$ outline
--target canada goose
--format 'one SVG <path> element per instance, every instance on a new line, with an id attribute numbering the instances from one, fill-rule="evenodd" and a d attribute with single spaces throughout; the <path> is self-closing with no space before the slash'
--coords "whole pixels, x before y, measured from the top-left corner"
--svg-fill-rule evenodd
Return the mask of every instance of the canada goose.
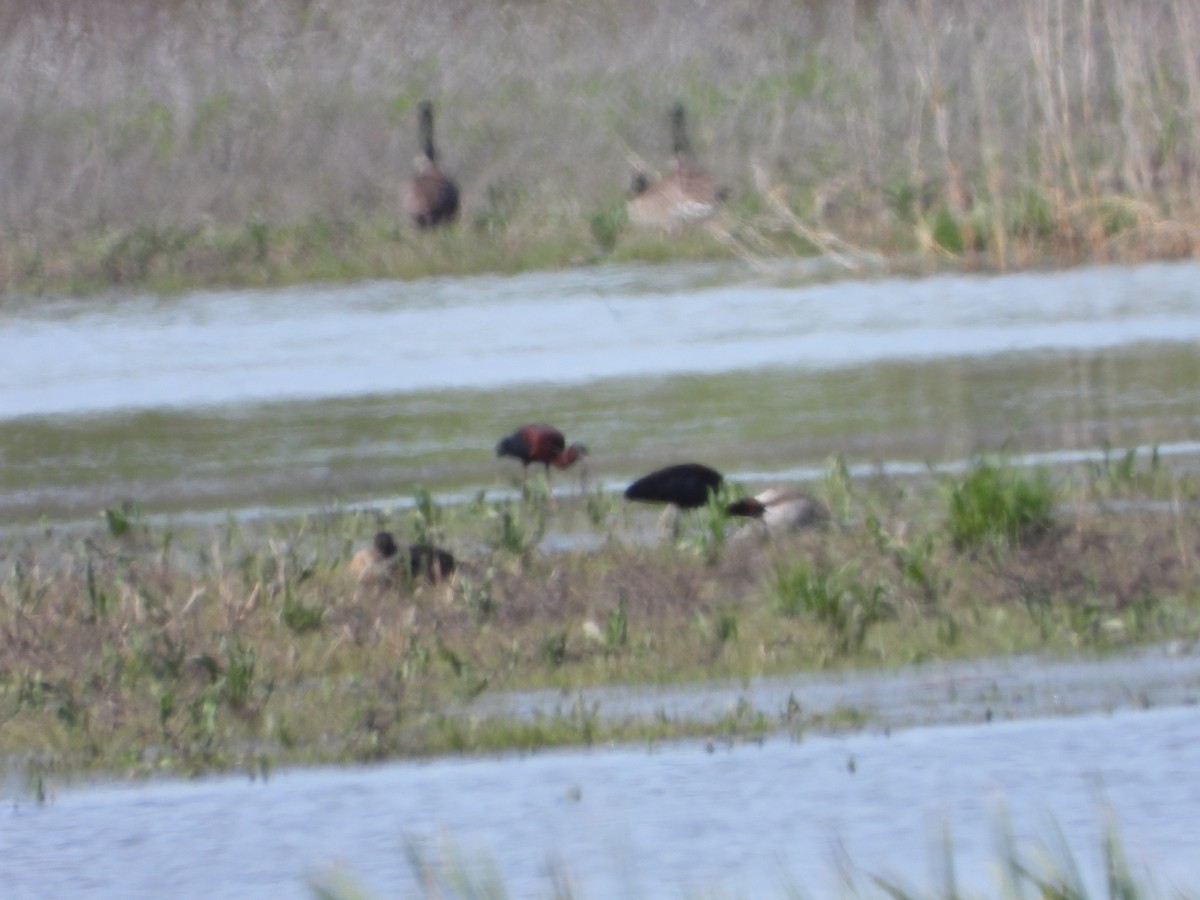
<path id="1" fill-rule="evenodd" d="M 713 217 L 726 192 L 717 189 L 710 175 L 693 161 L 685 123 L 685 113 L 682 104 L 676 104 L 670 112 L 672 140 L 672 170 L 657 181 L 652 181 L 646 173 L 639 171 L 634 173 L 627 209 L 630 222 L 638 227 L 663 230 L 671 233 Z"/>
<path id="2" fill-rule="evenodd" d="M 757 520 L 765 532 L 772 534 L 797 531 L 807 528 L 824 528 L 830 523 L 830 510 L 821 502 L 805 492 L 795 489 L 771 488 L 755 496 L 739 499 L 728 506 L 727 511 L 731 516 L 746 517 Z"/>
<path id="3" fill-rule="evenodd" d="M 404 200 L 404 210 L 419 228 L 429 228 L 455 221 L 459 209 L 459 191 L 457 185 L 438 168 L 436 161 L 436 151 L 433 136 L 433 107 L 431 101 L 423 100 L 418 104 L 421 151 L 416 160 L 417 173 L 410 182 Z"/>
<path id="4" fill-rule="evenodd" d="M 351 572 L 360 583 L 383 584 L 393 583 L 405 568 L 408 576 L 415 579 L 422 578 L 432 583 L 438 583 L 453 574 L 457 566 L 457 560 L 449 552 L 429 544 L 413 544 L 408 547 L 407 568 L 403 564 L 399 547 L 390 531 L 376 532 L 372 545 L 357 552 L 352 558 L 349 565 Z"/>

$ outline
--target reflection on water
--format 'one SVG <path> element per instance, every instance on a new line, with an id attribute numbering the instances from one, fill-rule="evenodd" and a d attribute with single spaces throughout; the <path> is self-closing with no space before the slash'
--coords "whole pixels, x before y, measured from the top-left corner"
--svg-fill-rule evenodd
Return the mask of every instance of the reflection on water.
<path id="1" fill-rule="evenodd" d="M 494 758 L 279 773 L 265 783 L 230 777 L 140 787 L 65 789 L 42 808 L 22 799 L 0 814 L 0 873 L 7 897 L 307 897 L 306 878 L 341 870 L 378 897 L 419 895 L 404 849 L 410 839 L 435 859 L 455 854 L 470 867 L 492 866 L 510 897 L 553 896 L 552 870 L 566 871 L 580 897 L 783 896 L 788 885 L 816 898 L 840 894 L 839 863 L 867 896 L 880 896 L 867 876 L 881 874 L 924 893 L 940 888 L 943 836 L 951 838 L 960 890 L 973 895 L 999 895 L 997 837 L 1006 820 L 1022 853 L 1033 863 L 1040 849 L 1061 860 L 1057 829 L 1094 895 L 1104 895 L 1100 848 L 1106 808 L 1116 815 L 1134 875 L 1142 885 L 1195 890 L 1200 883 L 1195 861 L 1200 847 L 1200 714 L 1192 707 L 1061 719 L 1036 718 L 967 727 L 934 726 L 889 732 L 792 739 L 782 736 L 735 748 L 691 743 L 647 749 L 624 747 Z"/>

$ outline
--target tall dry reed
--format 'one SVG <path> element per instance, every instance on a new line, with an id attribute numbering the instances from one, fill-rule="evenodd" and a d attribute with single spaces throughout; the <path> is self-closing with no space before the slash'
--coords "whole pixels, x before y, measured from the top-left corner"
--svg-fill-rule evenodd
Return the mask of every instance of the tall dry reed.
<path id="1" fill-rule="evenodd" d="M 399 197 L 416 149 L 414 106 L 424 96 L 437 101 L 443 162 L 462 183 L 465 219 L 480 230 L 551 233 L 621 203 L 632 158 L 664 168 L 668 151 L 664 112 L 676 99 L 688 104 L 699 156 L 733 192 L 740 220 L 762 230 L 789 226 L 771 211 L 780 201 L 803 221 L 885 249 L 927 247 L 952 255 L 984 251 L 997 263 L 1021 262 L 1017 246 L 1103 255 L 1111 242 L 1137 234 L 1149 253 L 1191 253 L 1197 224 L 1200 97 L 1200 13 L 1189 0 L 969 2 L 965 0 L 883 0 L 853 4 L 780 0 L 672 0 L 648 5 L 618 0 L 540 4 L 371 0 L 214 0 L 201 4 L 134 0 L 10 2 L 0 10 L 0 283 L 11 284 L 42 254 L 86 240 L 115 241 L 137 229 L 197 229 L 320 222 L 400 222 Z"/>

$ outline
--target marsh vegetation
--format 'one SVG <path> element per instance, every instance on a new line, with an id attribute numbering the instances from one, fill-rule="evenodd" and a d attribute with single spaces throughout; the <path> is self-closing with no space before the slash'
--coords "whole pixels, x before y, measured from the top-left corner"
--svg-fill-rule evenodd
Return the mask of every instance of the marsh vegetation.
<path id="1" fill-rule="evenodd" d="M 853 480 L 835 460 L 817 491 L 834 513 L 831 526 L 761 539 L 759 530 L 735 531 L 720 502 L 692 512 L 676 540 L 663 542 L 647 532 L 647 521 L 614 495 L 595 490 L 550 498 L 534 477 L 525 500 L 479 496 L 472 502 L 443 507 L 425 493 L 407 510 L 328 510 L 297 518 L 180 527 L 146 518 L 135 503 L 110 507 L 96 528 L 30 531 L 6 544 L 1 560 L 0 625 L 7 651 L 0 679 L 1 752 L 26 760 L 30 774 L 91 768 L 138 773 L 268 767 L 287 762 L 342 761 L 707 734 L 749 735 L 838 724 L 793 708 L 777 716 L 740 706 L 719 723 L 656 717 L 603 718 L 583 705 L 531 721 L 475 716 L 470 703 L 482 694 L 522 688 L 665 682 L 902 663 L 1018 652 L 1101 653 L 1151 641 L 1193 639 L 1200 631 L 1196 570 L 1200 541 L 1200 485 L 1159 460 L 1128 453 L 1071 473 L 1033 471 L 983 459 L 964 474 Z M 429 541 L 452 549 L 460 562 L 453 578 L 434 583 L 405 576 L 356 578 L 348 561 L 385 526 L 404 542 Z M 573 535 L 566 550 L 547 550 L 546 536 Z M 838 721 L 861 724 L 860 713 L 846 709 Z"/>
<path id="2" fill-rule="evenodd" d="M 1199 222 L 1200 122 L 1199 12 L 1188 0 L 1066 4 L 1034 0 L 994 7 L 949 0 L 793 3 L 776 0 L 698 5 L 686 0 L 644 6 L 619 0 L 546 5 L 391 0 L 73 4 L 8 4 L 0 22 L 0 287 L 8 291 L 87 290 L 130 284 L 166 289 L 199 284 L 257 284 L 565 266 L 602 258 L 621 260 L 736 255 L 752 261 L 820 252 L 851 266 L 874 254 L 895 260 L 1011 267 L 1034 263 L 1195 255 Z M 668 240 L 629 229 L 624 206 L 632 168 L 660 171 L 667 165 L 666 111 L 678 101 L 689 111 L 694 149 L 731 197 L 719 227 Z M 422 97 L 438 102 L 440 162 L 462 185 L 462 226 L 446 234 L 419 235 L 405 222 L 401 200 L 417 150 L 416 115 Z"/>
<path id="3" fill-rule="evenodd" d="M 1091 897 L 1105 897 L 1111 900 L 1136 900 L 1157 895 L 1151 883 L 1137 874 L 1130 861 L 1118 824 L 1109 809 L 1100 828 L 1098 872 L 1082 864 L 1066 843 L 1060 828 L 1030 848 L 1018 841 L 1003 813 L 994 825 L 993 896 L 1013 900 L 1031 895 L 1062 900 L 1087 900 Z M 467 852 L 449 840 L 431 848 L 409 838 L 405 845 L 405 855 L 422 896 L 433 898 L 504 898 L 510 894 L 492 859 Z M 921 890 L 888 875 L 860 870 L 853 859 L 838 860 L 839 897 L 884 897 L 900 900 L 937 897 L 947 900 L 975 894 L 964 891 L 952 833 L 944 832 L 941 847 L 933 853 L 940 880 L 931 890 Z M 348 872 L 334 872 L 311 879 L 313 894 L 323 900 L 348 900 L 370 896 Z M 565 866 L 552 861 L 548 868 L 546 897 L 564 900 L 584 895 Z M 811 895 L 801 877 L 770 896 L 803 897 Z M 724 897 L 728 894 L 717 889 L 696 896 Z M 695 895 L 681 886 L 681 896 Z"/>

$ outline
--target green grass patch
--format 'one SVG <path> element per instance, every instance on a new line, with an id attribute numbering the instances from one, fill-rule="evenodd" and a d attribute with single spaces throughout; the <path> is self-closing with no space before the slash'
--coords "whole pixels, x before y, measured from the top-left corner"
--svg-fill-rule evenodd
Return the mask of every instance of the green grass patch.
<path id="1" fill-rule="evenodd" d="M 1136 500 L 1198 495 L 1193 476 L 1175 473 L 1157 456 L 1146 469 L 1119 459 L 1058 477 L 987 463 L 949 481 L 854 480 L 835 462 L 818 491 L 838 516 L 839 527 L 766 539 L 712 509 L 685 515 L 678 540 L 646 543 L 642 511 L 592 492 L 549 497 L 535 482 L 525 499 L 441 505 L 422 492 L 404 509 L 325 510 L 300 516 L 182 527 L 138 516 L 132 507 L 63 531 L 47 526 L 16 537 L 0 550 L 0 628 L 11 640 L 0 673 L 0 752 L 27 758 L 31 778 L 64 771 L 182 772 L 627 740 L 650 741 L 690 735 L 752 736 L 773 730 L 833 727 L 832 719 L 741 707 L 722 721 L 672 721 L 659 716 L 618 720 L 585 708 L 531 721 L 474 715 L 479 697 L 518 689 L 674 683 L 1035 652 L 1101 654 L 1155 641 L 1200 638 L 1200 604 L 1195 571 L 1200 522 L 1189 504 L 1138 507 Z M 433 537 L 460 558 L 454 578 L 436 584 L 409 578 L 362 580 L 349 570 L 348 561 L 381 527 L 394 531 L 401 543 Z M 546 534 L 580 534 L 591 549 L 547 551 Z M 945 505 L 947 493 L 971 511 L 967 530 Z M 1110 496 L 1116 483 L 1126 504 L 1118 513 L 1093 500 Z M 1049 528 L 1045 514 L 1047 496 L 1059 501 Z"/>
<path id="2" fill-rule="evenodd" d="M 948 487 L 948 527 L 954 547 L 961 551 L 990 546 L 1013 546 L 1027 544 L 1046 535 L 1055 524 L 1054 509 L 1057 495 L 1045 471 L 1031 473 L 1011 468 L 1005 468 L 985 461 L 977 464 L 964 479 Z"/>

